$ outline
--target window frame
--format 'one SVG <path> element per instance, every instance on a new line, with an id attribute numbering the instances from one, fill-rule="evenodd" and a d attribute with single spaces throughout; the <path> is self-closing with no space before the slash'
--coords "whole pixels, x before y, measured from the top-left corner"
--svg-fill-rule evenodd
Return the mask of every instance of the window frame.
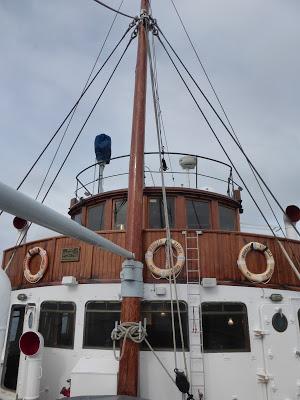
<path id="1" fill-rule="evenodd" d="M 77 310 L 76 303 L 71 301 L 64 301 L 48 300 L 44 300 L 40 305 L 39 319 L 38 330 L 41 334 L 40 329 L 41 315 L 43 311 L 42 308 L 43 304 L 48 303 L 53 303 L 57 304 L 64 303 L 70 304 L 74 307 L 74 311 L 69 311 L 70 314 L 71 312 L 74 316 L 73 320 L 72 339 L 72 345 L 70 346 L 60 345 L 52 346 L 46 345 L 44 342 L 44 347 L 49 348 L 58 348 L 62 349 L 73 350 L 74 348 L 75 338 L 76 318 Z M 65 311 L 54 310 L 50 310 L 50 312 L 64 313 L 63 312 Z"/>
<path id="2" fill-rule="evenodd" d="M 236 301 L 207 301 L 201 303 L 200 307 L 201 307 L 202 328 L 203 336 L 203 352 L 206 353 L 247 353 L 251 352 L 250 330 L 249 327 L 248 310 L 246 304 L 242 302 Z M 204 344 L 205 328 L 205 324 L 203 320 L 203 315 L 207 314 L 214 315 L 225 315 L 226 313 L 230 313 L 230 315 L 243 315 L 247 318 L 245 320 L 246 322 L 243 328 L 245 341 L 243 350 L 239 349 L 205 349 Z M 207 312 L 203 311 L 203 305 L 208 304 L 222 304 L 222 311 L 215 311 Z M 243 311 L 229 311 L 225 312 L 223 309 L 225 305 L 240 305 L 243 307 Z"/>
<path id="3" fill-rule="evenodd" d="M 90 300 L 85 303 L 83 332 L 82 347 L 84 349 L 112 350 L 114 345 L 108 346 L 90 346 L 85 344 L 87 333 L 86 334 L 87 320 L 87 308 L 88 304 L 93 303 L 111 303 L 120 305 L 120 316 L 121 314 L 121 301 L 115 300 Z M 188 315 L 189 311 L 187 302 L 183 300 L 179 300 L 179 303 L 184 304 L 185 309 L 184 314 L 185 312 L 186 339 L 185 346 L 185 351 L 189 351 L 190 346 L 189 335 L 189 322 Z M 141 313 L 148 311 L 143 311 L 143 304 L 148 303 L 154 303 L 158 304 L 169 303 L 172 301 L 168 300 L 143 300 L 141 303 Z M 173 351 L 173 343 L 171 347 L 166 348 L 160 347 L 158 348 L 154 346 L 155 351 Z M 149 347 L 145 345 L 144 349 L 141 345 L 141 351 L 149 351 Z M 97 311 L 95 312 L 101 312 L 108 313 L 115 312 L 113 310 Z M 177 314 L 177 308 L 175 304 L 174 307 L 175 314 Z M 177 351 L 182 351 L 181 347 L 178 347 Z M 161 311 L 157 310 L 156 312 L 161 312 L 166 310 Z M 150 343 L 152 345 L 151 340 Z M 149 311 L 150 312 L 154 311 Z"/>
<path id="4" fill-rule="evenodd" d="M 83 329 L 82 348 L 85 349 L 94 349 L 105 350 L 109 350 L 113 349 L 113 345 L 109 346 L 94 346 L 86 345 L 85 342 L 87 334 L 86 335 L 87 319 L 87 308 L 88 304 L 93 303 L 103 303 L 108 304 L 106 303 L 115 304 L 119 304 L 120 306 L 120 317 L 121 315 L 121 301 L 117 300 L 89 300 L 85 303 L 84 312 L 84 322 Z M 98 311 L 92 310 L 95 312 L 101 312 L 108 313 L 115 312 L 112 310 L 104 310 Z"/>

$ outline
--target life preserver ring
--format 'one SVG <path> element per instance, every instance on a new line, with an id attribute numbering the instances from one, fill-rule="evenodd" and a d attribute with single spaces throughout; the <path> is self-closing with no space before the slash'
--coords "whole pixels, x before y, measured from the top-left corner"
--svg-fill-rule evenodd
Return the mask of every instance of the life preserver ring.
<path id="1" fill-rule="evenodd" d="M 37 283 L 43 276 L 48 266 L 48 256 L 46 250 L 40 247 L 35 247 L 27 251 L 23 264 L 24 268 L 24 276 L 27 281 L 31 283 Z M 38 272 L 36 274 L 32 274 L 30 270 L 30 262 L 32 257 L 37 254 L 40 255 L 41 259 L 40 267 Z"/>
<path id="2" fill-rule="evenodd" d="M 176 250 L 177 256 L 177 261 L 174 267 L 165 269 L 159 268 L 154 264 L 153 257 L 156 250 L 160 247 L 166 244 L 167 238 L 162 238 L 152 242 L 147 251 L 145 255 L 145 260 L 148 267 L 152 273 L 162 278 L 167 278 L 173 274 L 177 275 L 183 267 L 185 261 L 185 257 L 183 248 L 180 243 L 172 239 L 171 238 L 171 243 L 172 247 Z"/>
<path id="3" fill-rule="evenodd" d="M 250 242 L 241 249 L 238 258 L 237 263 L 238 267 L 243 275 L 249 280 L 253 282 L 257 282 L 262 283 L 270 280 L 274 272 L 275 261 L 271 251 L 266 245 L 256 242 Z M 248 269 L 246 262 L 246 256 L 252 250 L 263 252 L 267 262 L 267 266 L 265 272 L 258 274 L 251 273 Z"/>

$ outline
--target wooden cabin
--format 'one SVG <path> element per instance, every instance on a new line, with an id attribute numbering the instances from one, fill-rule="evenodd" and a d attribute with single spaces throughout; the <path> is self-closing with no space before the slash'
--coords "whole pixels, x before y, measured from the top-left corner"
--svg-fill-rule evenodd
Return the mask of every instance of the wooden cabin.
<path id="1" fill-rule="evenodd" d="M 239 212 L 242 204 L 236 191 L 234 198 L 209 191 L 179 187 L 167 188 L 168 208 L 172 238 L 181 243 L 186 253 L 186 258 L 196 259 L 196 247 L 199 247 L 199 263 L 195 262 L 195 267 L 199 265 L 201 278 L 216 278 L 218 284 L 257 286 L 296 290 L 300 289 L 300 284 L 287 262 L 275 238 L 271 236 L 240 232 Z M 58 236 L 27 243 L 18 247 L 12 262 L 7 271 L 14 289 L 48 285 L 60 285 L 64 276 L 74 276 L 79 283 L 100 283 L 119 282 L 122 258 L 69 237 Z M 97 232 L 121 246 L 125 246 L 127 195 L 127 190 L 121 189 L 102 193 L 77 200 L 72 198 L 69 214 L 73 220 Z M 259 242 L 266 245 L 271 251 L 275 260 L 275 271 L 270 281 L 263 284 L 252 283 L 242 275 L 237 266 L 237 258 L 242 247 L 249 242 Z M 143 198 L 143 234 L 142 238 L 144 255 L 152 241 L 165 237 L 161 188 L 157 187 L 145 187 Z M 25 280 L 23 272 L 23 262 L 26 252 L 36 246 L 41 247 L 47 251 L 49 262 L 48 268 L 42 279 L 36 284 L 30 284 Z M 262 273 L 266 267 L 266 260 L 262 253 L 255 251 L 247 255 L 247 266 L 252 273 Z M 299 241 L 281 239 L 291 257 L 300 259 L 300 245 Z M 145 266 L 144 279 L 146 283 L 154 283 L 166 282 L 165 278 L 158 281 Z M 164 267 L 165 263 L 164 250 L 160 249 L 155 255 L 155 265 Z M 32 273 L 38 272 L 40 264 L 40 256 L 34 256 L 30 267 Z M 14 250 L 13 248 L 4 251 L 3 266 L 7 264 Z M 186 242 L 186 235 L 197 237 L 197 244 L 193 243 L 194 251 Z M 186 271 L 184 267 L 176 280 L 180 283 L 186 283 Z M 195 281 L 199 274 L 194 273 Z M 191 272 L 190 279 L 194 279 Z"/>

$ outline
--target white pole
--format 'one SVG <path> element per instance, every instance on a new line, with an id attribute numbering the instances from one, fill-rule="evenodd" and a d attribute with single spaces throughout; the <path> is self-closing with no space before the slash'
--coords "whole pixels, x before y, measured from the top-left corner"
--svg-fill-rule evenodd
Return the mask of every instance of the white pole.
<path id="1" fill-rule="evenodd" d="M 68 236 L 81 240 L 90 244 L 98 246 L 106 250 L 128 259 L 134 259 L 134 254 L 119 246 L 107 239 L 82 226 L 76 222 L 66 217 L 26 195 L 0 182 L 0 209 L 19 217 L 62 234 Z"/>

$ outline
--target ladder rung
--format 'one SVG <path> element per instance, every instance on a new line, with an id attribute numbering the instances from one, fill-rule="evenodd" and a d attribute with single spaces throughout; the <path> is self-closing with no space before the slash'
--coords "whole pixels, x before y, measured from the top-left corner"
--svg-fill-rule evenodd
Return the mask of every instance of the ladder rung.
<path id="1" fill-rule="evenodd" d="M 199 269 L 188 269 L 187 272 L 194 272 L 199 271 Z"/>
<path id="2" fill-rule="evenodd" d="M 188 258 L 185 260 L 190 261 L 198 261 L 198 258 Z"/>
<path id="3" fill-rule="evenodd" d="M 189 247 L 187 248 L 185 249 L 187 250 L 198 250 L 198 247 Z"/>
<path id="4" fill-rule="evenodd" d="M 198 237 L 196 236 L 186 236 L 186 239 L 198 239 Z"/>

